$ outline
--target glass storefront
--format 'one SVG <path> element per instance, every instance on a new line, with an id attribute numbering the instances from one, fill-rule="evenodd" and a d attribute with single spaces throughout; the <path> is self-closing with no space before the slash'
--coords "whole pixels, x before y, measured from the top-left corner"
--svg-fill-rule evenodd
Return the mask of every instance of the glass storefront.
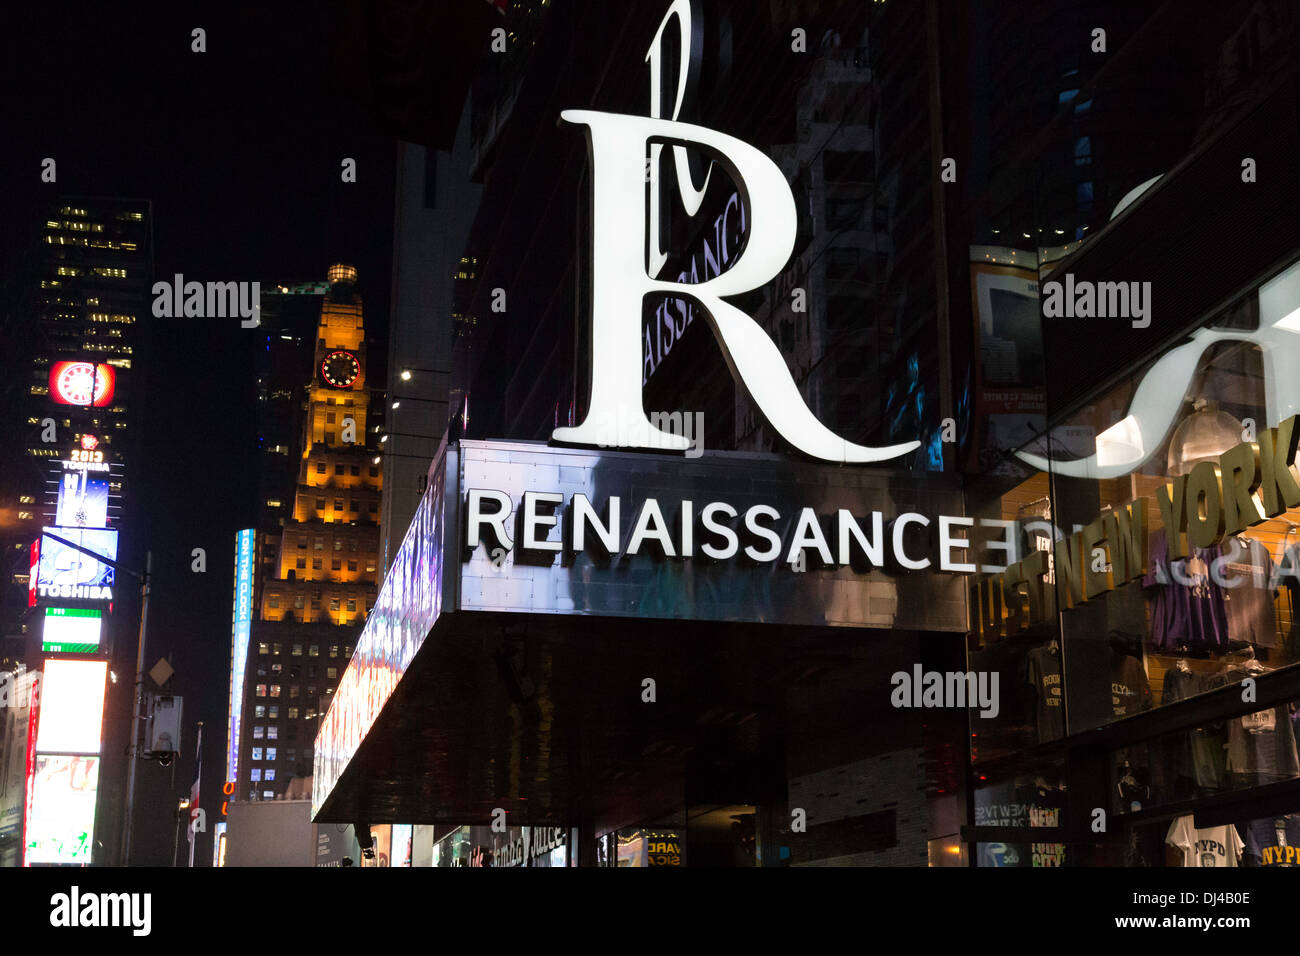
<path id="1" fill-rule="evenodd" d="M 1007 840 L 976 842 L 976 865 L 1058 866 L 1077 861 L 1153 865 L 1295 865 L 1296 814 L 1281 812 L 1255 819 L 1232 800 L 1300 777 L 1296 700 L 1278 698 L 1276 676 L 1297 662 L 1296 602 L 1300 592 L 1300 485 L 1294 465 L 1300 398 L 1289 371 L 1300 361 L 1300 267 L 1300 260 L 1253 288 L 1016 448 L 1004 467 L 985 473 L 968 498 L 968 510 L 1010 543 L 1007 569 L 975 577 L 971 589 L 970 669 L 998 673 L 1005 703 L 994 719 L 971 712 L 974 828 L 1054 827 L 1080 845 Z M 1071 819 L 1057 818 L 1085 765 L 1106 780 L 1104 802 L 1095 786 L 1076 803 Z M 1045 358 L 1047 376 L 1062 356 Z"/>

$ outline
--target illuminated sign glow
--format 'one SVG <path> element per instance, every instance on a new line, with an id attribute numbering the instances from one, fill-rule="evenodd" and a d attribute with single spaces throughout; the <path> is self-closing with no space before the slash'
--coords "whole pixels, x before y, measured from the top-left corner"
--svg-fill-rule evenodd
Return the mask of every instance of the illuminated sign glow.
<path id="1" fill-rule="evenodd" d="M 228 705 L 227 779 L 232 781 L 238 778 L 239 743 L 242 718 L 245 672 L 251 631 L 255 534 L 253 528 L 237 531 L 234 596 L 232 618 L 232 655 Z"/>
<path id="2" fill-rule="evenodd" d="M 107 666 L 107 661 L 52 658 L 45 660 L 41 697 L 41 709 L 36 747 L 38 753 L 99 754 L 101 747 L 101 733 Z"/>
<path id="3" fill-rule="evenodd" d="M 94 653 L 99 649 L 102 624 L 102 612 L 97 610 L 69 608 L 46 608 L 42 636 L 42 651 L 49 653 Z"/>
<path id="4" fill-rule="evenodd" d="M 102 601 L 111 601 L 115 575 L 114 567 L 52 538 L 48 534 L 43 536 L 40 551 L 36 589 L 38 597 Z M 119 533 L 114 529 L 93 529 L 55 526 L 44 529 L 110 560 L 116 560 Z"/>
<path id="5" fill-rule="evenodd" d="M 103 407 L 112 402 L 115 390 L 116 370 L 108 364 L 74 361 L 53 362 L 49 377 L 49 391 L 51 399 L 58 404 Z"/>
<path id="6" fill-rule="evenodd" d="M 56 510 L 56 525 L 70 527 L 104 528 L 107 524 L 109 497 L 109 483 L 107 479 L 91 477 L 89 470 L 69 469 L 61 474 Z"/>

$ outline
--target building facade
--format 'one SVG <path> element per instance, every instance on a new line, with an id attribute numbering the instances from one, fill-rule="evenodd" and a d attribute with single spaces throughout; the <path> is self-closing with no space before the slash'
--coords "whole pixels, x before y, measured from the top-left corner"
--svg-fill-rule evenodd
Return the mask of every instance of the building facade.
<path id="1" fill-rule="evenodd" d="M 292 484 L 284 488 L 271 479 L 281 475 L 280 429 L 269 431 L 263 523 L 255 532 L 255 582 L 243 675 L 240 740 L 235 800 L 258 800 L 279 797 L 292 779 L 310 777 L 317 717 L 328 703 L 374 600 L 378 570 L 379 505 L 382 488 L 381 465 L 371 405 L 363 308 L 353 266 L 330 266 L 327 292 L 321 297 L 313 335 L 303 343 L 285 330 L 287 355 L 309 354 L 296 387 L 287 382 L 279 364 L 266 384 L 268 405 L 281 406 L 280 393 L 297 397 L 300 434 L 289 458 L 296 463 Z M 288 408 L 266 424 L 285 423 Z"/>
<path id="2" fill-rule="evenodd" d="M 6 676 L 17 686 L 29 681 L 31 732 L 36 732 L 40 688 L 49 690 L 46 727 L 62 719 L 86 728 L 78 739 L 59 741 L 42 729 L 26 754 L 15 750 L 30 737 L 11 714 L 0 750 L 8 775 L 0 825 L 0 863 L 107 863 L 116 859 L 128 741 L 129 685 L 109 682 L 108 671 L 131 672 L 139 604 L 133 578 L 70 544 L 138 570 L 143 565 L 138 515 L 125 505 L 141 420 L 139 365 L 145 343 L 142 330 L 149 317 L 153 265 L 151 205 L 145 200 L 66 196 L 50 201 L 39 232 L 38 274 L 28 303 L 33 319 L 13 347 L 29 347 L 32 357 L 22 422 L 11 422 L 3 487 L 6 496 L 5 551 L 7 555 L 3 623 L 12 662 Z"/>
<path id="3" fill-rule="evenodd" d="M 1300 824 L 1293 625 L 1300 399 L 1288 383 L 1300 305 L 1294 12 L 1278 4 L 1230 4 L 1192 24 L 1164 4 L 1048 4 L 1030 14 L 976 2 L 950 21 L 938 4 L 751 4 L 681 0 L 628 8 L 589 3 L 512 5 L 514 50 L 486 65 L 470 124 L 474 174 L 485 186 L 465 255 L 475 263 L 452 353 L 453 387 L 464 391 L 444 449 L 316 739 L 316 820 L 431 825 L 439 865 L 534 865 L 533 847 L 578 865 L 1293 865 Z M 645 195 L 596 165 L 614 137 L 584 141 L 578 109 L 696 123 L 754 145 L 779 171 L 795 211 L 792 250 L 769 280 L 728 297 L 743 316 L 723 313 L 706 288 L 768 239 L 724 145 L 677 156 L 673 142 L 645 141 Z M 643 299 L 639 351 L 643 411 L 681 443 L 659 449 L 613 424 L 607 444 L 564 431 L 608 412 L 594 397 L 602 361 L 627 374 L 625 315 L 598 314 L 612 267 L 639 284 L 629 253 L 609 266 L 612 209 L 645 232 L 646 277 L 661 281 Z M 780 354 L 785 401 L 855 446 L 906 445 L 867 465 L 810 461 L 776 407 L 756 414 L 769 388 L 737 341 L 753 322 Z"/>

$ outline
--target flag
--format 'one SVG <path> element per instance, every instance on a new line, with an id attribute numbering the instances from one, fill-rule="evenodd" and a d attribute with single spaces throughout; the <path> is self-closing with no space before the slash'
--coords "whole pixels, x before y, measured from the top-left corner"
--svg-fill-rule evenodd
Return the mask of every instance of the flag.
<path id="1" fill-rule="evenodd" d="M 189 866 L 193 868 L 196 836 L 196 825 L 200 812 L 201 749 L 202 725 L 200 722 L 197 733 L 195 770 L 190 792 L 188 838 L 190 846 L 189 853 Z"/>

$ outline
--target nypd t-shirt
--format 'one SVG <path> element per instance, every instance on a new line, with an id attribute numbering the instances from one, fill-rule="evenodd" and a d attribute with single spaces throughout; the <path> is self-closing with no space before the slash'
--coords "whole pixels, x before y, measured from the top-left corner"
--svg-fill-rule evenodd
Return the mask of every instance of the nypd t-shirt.
<path id="1" fill-rule="evenodd" d="M 1238 867 L 1244 847 L 1235 827 L 1230 825 L 1197 830 L 1193 824 L 1193 816 L 1187 815 L 1174 820 L 1165 842 L 1183 851 L 1183 867 Z"/>
<path id="2" fill-rule="evenodd" d="M 1247 823 L 1246 864 L 1250 866 L 1269 867 L 1291 867 L 1300 865 L 1300 814 L 1288 814 L 1283 816 L 1258 819 Z"/>

